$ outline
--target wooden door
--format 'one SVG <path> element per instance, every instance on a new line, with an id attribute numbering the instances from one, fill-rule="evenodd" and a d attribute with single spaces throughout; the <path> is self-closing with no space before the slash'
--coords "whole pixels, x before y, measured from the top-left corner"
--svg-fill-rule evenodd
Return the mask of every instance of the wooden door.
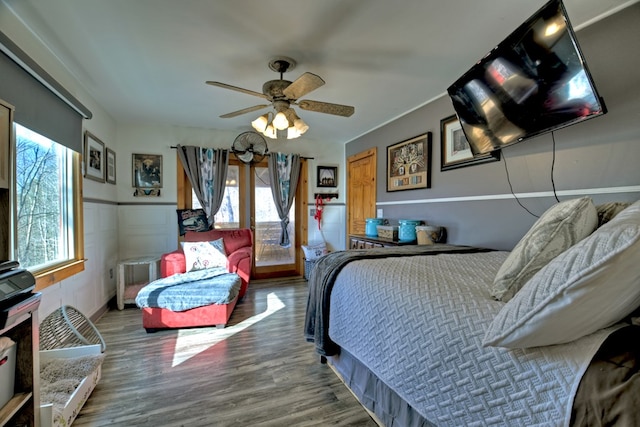
<path id="1" fill-rule="evenodd" d="M 251 277 L 257 279 L 297 275 L 301 275 L 303 270 L 303 254 L 300 246 L 307 244 L 308 219 L 306 214 L 308 207 L 308 181 L 307 177 L 308 169 L 307 162 L 303 158 L 299 181 L 295 198 L 295 204 L 290 213 L 290 236 L 292 244 L 291 248 L 281 248 L 274 240 L 275 234 L 268 234 L 279 229 L 279 218 L 265 218 L 265 210 L 256 209 L 257 205 L 273 204 L 273 200 L 270 194 L 269 177 L 266 159 L 259 163 L 248 166 L 231 156 L 229 163 L 230 170 L 227 177 L 227 190 L 233 185 L 239 190 L 233 192 L 235 202 L 231 204 L 233 208 L 232 221 L 215 222 L 223 228 L 252 228 L 254 235 L 254 259 Z M 177 163 L 178 209 L 192 208 L 197 201 L 185 172 L 179 159 Z M 232 172 L 231 167 L 237 168 Z"/>
<path id="2" fill-rule="evenodd" d="M 271 178 L 267 159 L 261 162 L 250 166 L 250 181 L 249 185 L 250 201 L 250 222 L 254 235 L 254 260 L 251 277 L 258 279 L 301 275 L 303 266 L 303 256 L 300 245 L 306 244 L 307 224 L 307 200 L 308 194 L 307 165 L 306 160 L 302 160 L 300 176 L 293 205 L 289 214 L 289 235 L 292 245 L 288 248 L 284 248 L 279 245 L 279 240 L 281 229 L 280 221 L 276 210 L 270 186 Z"/>
<path id="3" fill-rule="evenodd" d="M 359 153 L 347 158 L 347 234 L 365 234 L 366 218 L 376 218 L 376 196 L 377 152 L 375 147 L 364 152 Z"/>

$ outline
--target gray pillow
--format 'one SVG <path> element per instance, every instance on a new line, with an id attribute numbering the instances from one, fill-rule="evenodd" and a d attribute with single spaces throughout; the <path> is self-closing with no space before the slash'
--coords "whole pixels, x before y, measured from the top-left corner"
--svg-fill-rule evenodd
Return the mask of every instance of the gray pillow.
<path id="1" fill-rule="evenodd" d="M 566 343 L 614 324 L 627 316 L 640 306 L 640 216 L 640 202 L 636 202 L 589 236 L 558 256 L 532 277 L 510 302 L 504 305 L 490 325 L 483 340 L 483 344 L 510 348 L 523 348 Z"/>
<path id="2" fill-rule="evenodd" d="M 597 214 L 596 209 L 590 197 L 569 200 L 558 203 L 550 208 L 535 222 L 531 228 L 513 249 L 499 270 L 494 281 L 491 294 L 495 299 L 506 302 L 511 299 L 522 286 L 537 272 L 554 258 L 593 232 L 597 226 Z"/>
<path id="3" fill-rule="evenodd" d="M 598 217 L 598 227 L 603 225 L 615 217 L 619 213 L 631 205 L 631 202 L 607 202 L 609 203 L 600 204 L 596 206 Z"/>

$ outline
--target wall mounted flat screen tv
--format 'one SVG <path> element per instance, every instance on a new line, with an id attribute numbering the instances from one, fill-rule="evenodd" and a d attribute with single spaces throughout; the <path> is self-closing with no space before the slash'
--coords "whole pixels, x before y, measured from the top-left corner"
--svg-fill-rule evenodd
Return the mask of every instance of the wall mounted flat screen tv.
<path id="1" fill-rule="evenodd" d="M 472 151 L 476 155 L 490 152 L 534 136 L 605 114 L 607 109 L 598 93 L 570 23 L 562 0 L 552 0 L 546 4 L 447 89 Z"/>

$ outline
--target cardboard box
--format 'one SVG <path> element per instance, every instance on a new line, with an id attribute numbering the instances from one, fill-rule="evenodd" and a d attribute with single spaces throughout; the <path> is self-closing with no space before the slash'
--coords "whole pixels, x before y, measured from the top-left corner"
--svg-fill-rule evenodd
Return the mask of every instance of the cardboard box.
<path id="1" fill-rule="evenodd" d="M 41 402 L 40 411 L 41 427 L 66 427 L 71 425 L 101 378 L 101 366 L 99 365 L 91 374 L 84 378 L 69 398 L 60 415 L 54 414 L 53 405 L 48 402 Z M 92 345 L 40 351 L 40 361 L 43 363 L 54 358 L 71 358 L 92 355 L 99 355 L 101 352 L 101 345 Z"/>

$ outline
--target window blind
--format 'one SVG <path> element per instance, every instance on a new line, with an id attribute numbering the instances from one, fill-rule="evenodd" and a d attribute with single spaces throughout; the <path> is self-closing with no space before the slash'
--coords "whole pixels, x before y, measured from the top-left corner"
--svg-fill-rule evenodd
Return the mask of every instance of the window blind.
<path id="1" fill-rule="evenodd" d="M 9 39 L 4 33 L 0 32 L 0 97 L 15 107 L 14 116 L 15 121 L 77 152 L 82 153 L 83 138 L 82 133 L 82 118 L 92 118 L 91 112 L 85 107 Z"/>

